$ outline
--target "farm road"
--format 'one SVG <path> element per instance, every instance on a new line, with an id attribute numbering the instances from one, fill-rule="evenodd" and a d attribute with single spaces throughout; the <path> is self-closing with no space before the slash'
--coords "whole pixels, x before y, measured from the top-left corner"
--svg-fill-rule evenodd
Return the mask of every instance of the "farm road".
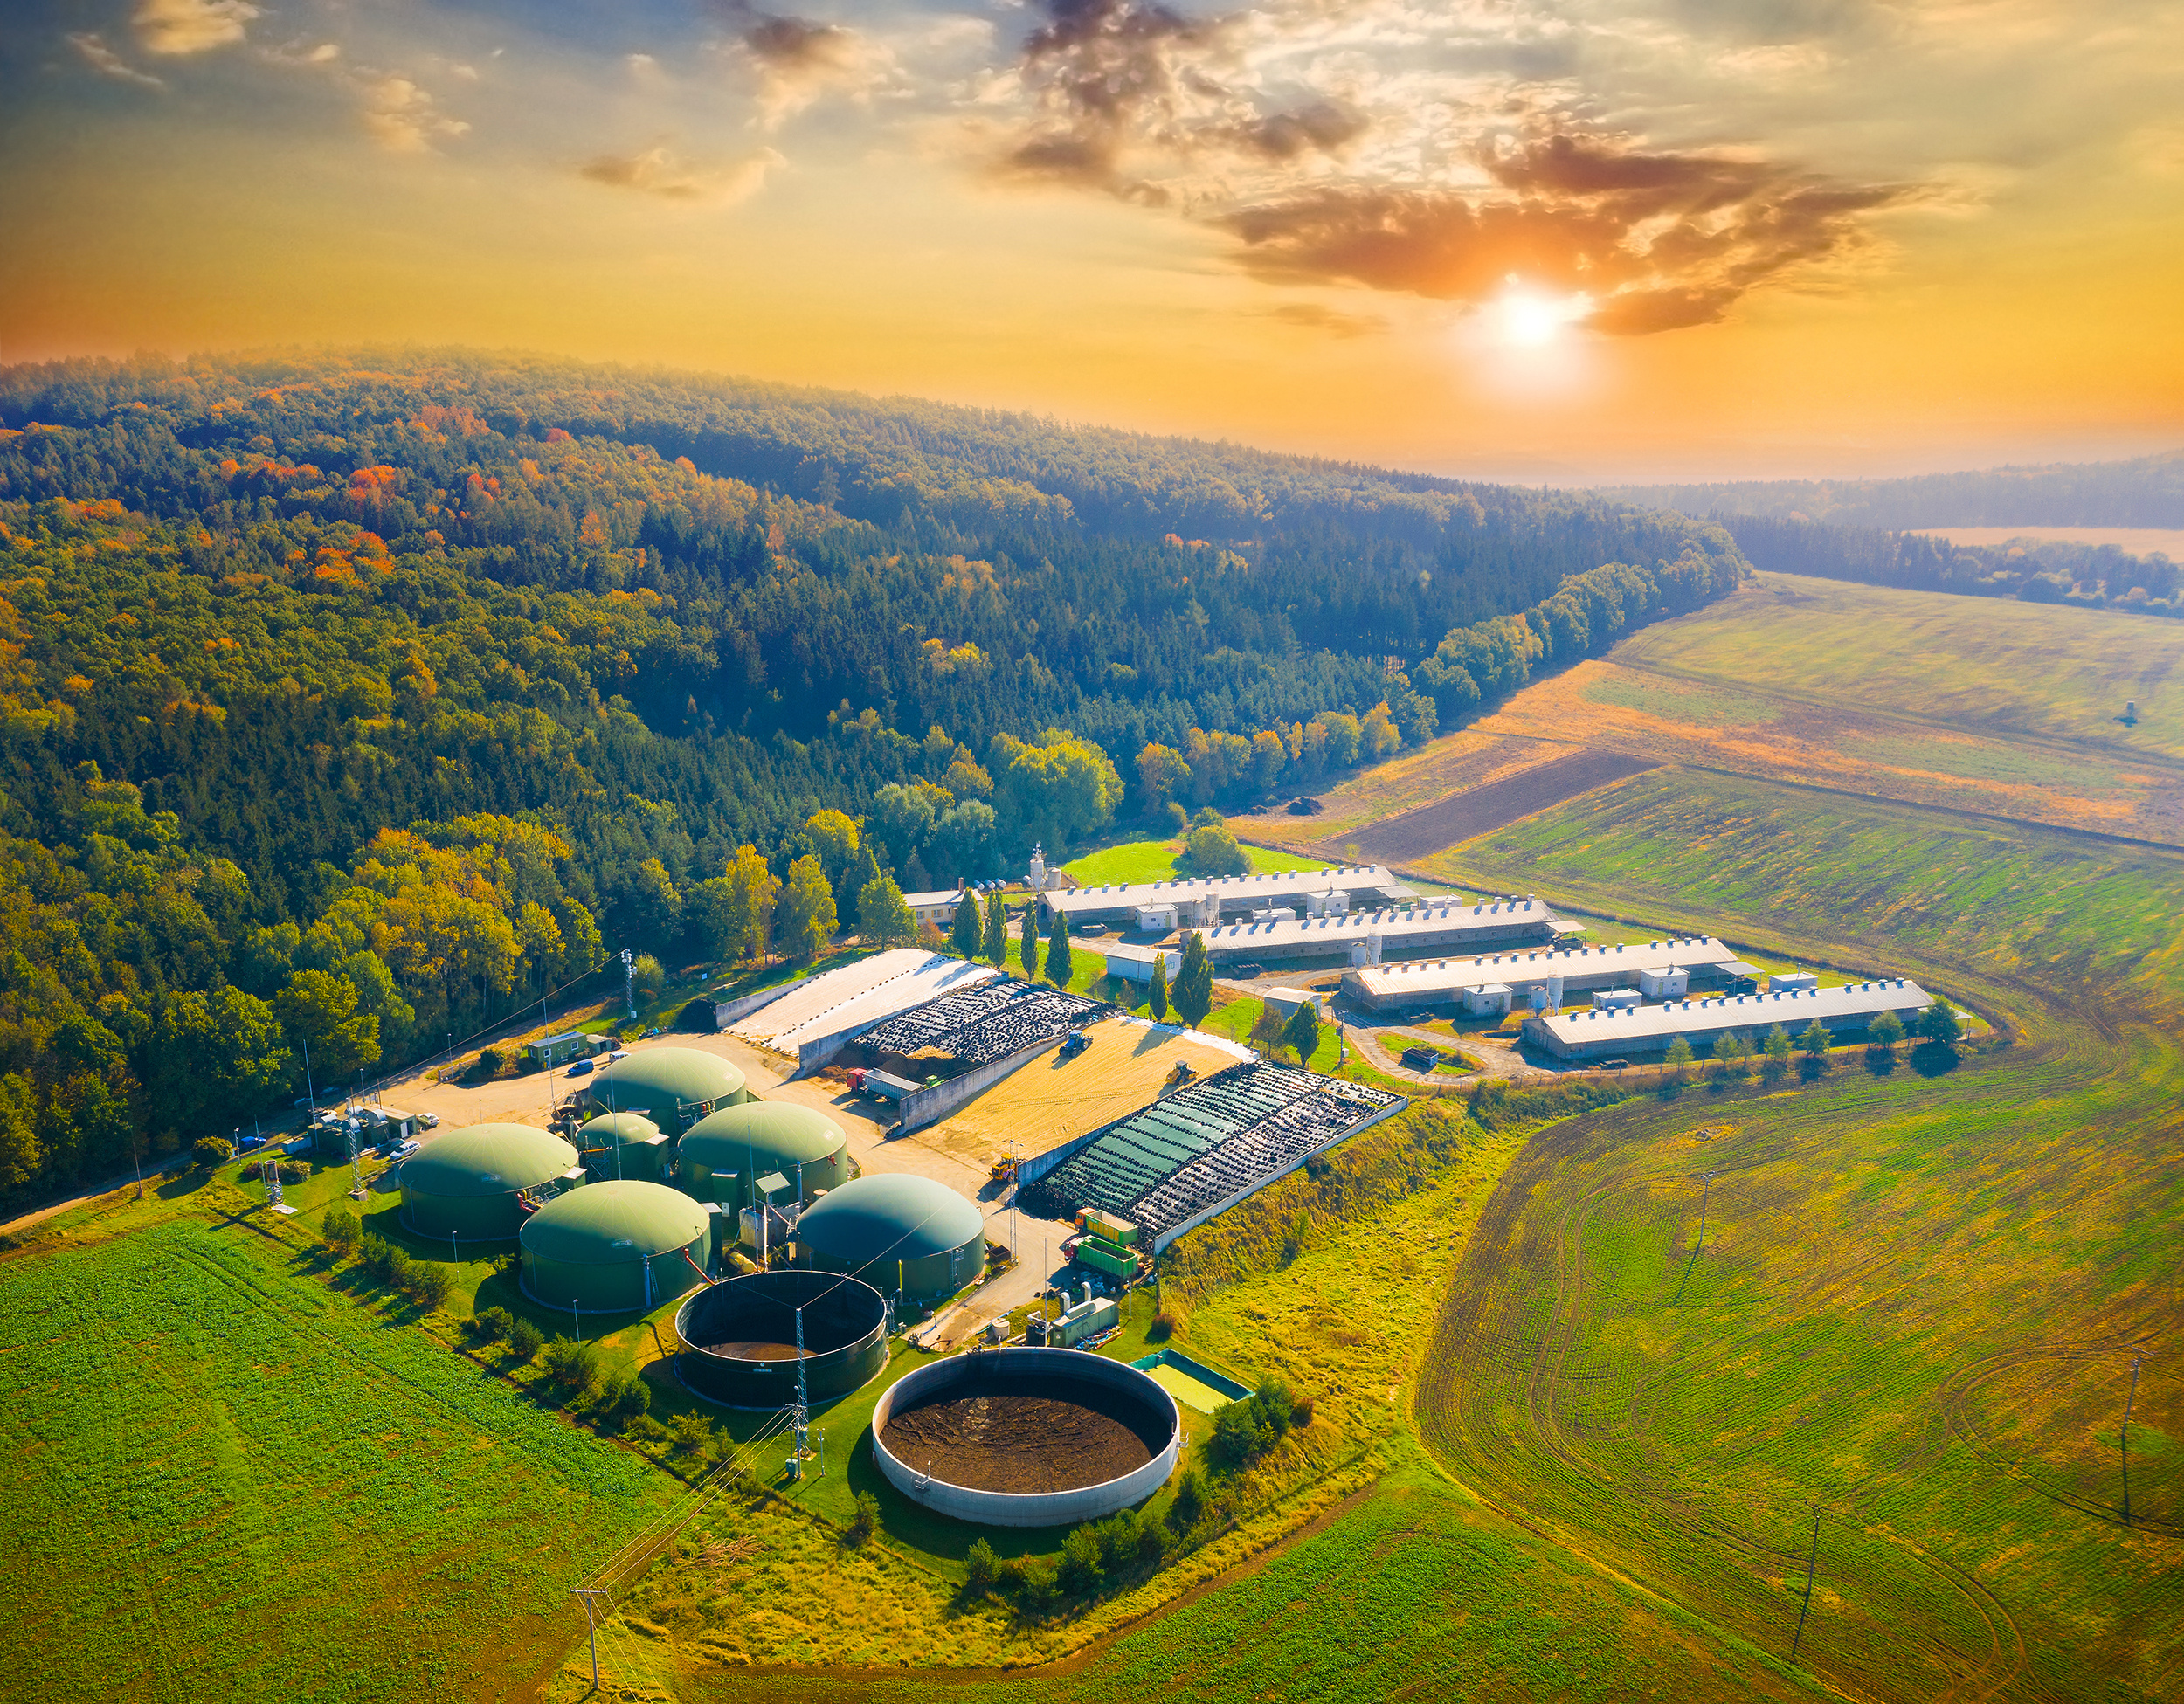
<path id="1" fill-rule="evenodd" d="M 1355 836 L 1355 844 L 1365 856 L 1385 859 L 1413 859 L 1468 840 L 1611 783 L 1662 766 L 1658 760 L 1610 751 L 1577 751 L 1376 824 Z"/>

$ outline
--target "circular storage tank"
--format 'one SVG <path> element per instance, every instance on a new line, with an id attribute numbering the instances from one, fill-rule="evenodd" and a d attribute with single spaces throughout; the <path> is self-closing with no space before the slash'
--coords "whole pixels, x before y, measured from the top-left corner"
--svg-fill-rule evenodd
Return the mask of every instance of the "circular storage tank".
<path id="1" fill-rule="evenodd" d="M 801 1176 L 800 1201 L 808 1204 L 821 1190 L 833 1190 L 850 1182 L 847 1135 L 834 1121 L 812 1107 L 790 1102 L 752 1100 L 716 1111 L 685 1132 L 678 1149 L 677 1174 L 681 1188 L 695 1197 L 739 1207 L 755 1205 L 754 1179 L 777 1172 L 790 1181 L 792 1190 Z"/>
<path id="2" fill-rule="evenodd" d="M 712 1253 L 708 1210 L 673 1188 L 652 1183 L 610 1181 L 591 1183 L 561 1194 L 529 1217 L 522 1228 L 522 1284 L 526 1294 L 545 1306 L 591 1313 L 646 1312 L 702 1283 Z"/>
<path id="3" fill-rule="evenodd" d="M 427 1238 L 449 1238 L 452 1245 L 517 1237 L 522 1217 L 518 1204 L 521 1193 L 567 1172 L 577 1164 L 577 1150 L 546 1130 L 513 1123 L 485 1123 L 456 1128 L 433 1136 L 400 1166 L 404 1228 Z"/>
<path id="4" fill-rule="evenodd" d="M 584 1088 L 591 1106 L 599 1113 L 634 1112 L 646 1118 L 671 1140 L 719 1107 L 736 1104 L 750 1099 L 742 1071 L 723 1058 L 691 1048 L 666 1046 L 644 1049 L 598 1071 Z"/>
<path id="5" fill-rule="evenodd" d="M 918 1368 L 881 1394 L 871 1421 L 875 1460 L 898 1491 L 932 1511 L 981 1526 L 1056 1528 L 1105 1517 L 1151 1496 L 1174 1470 L 1183 1436 L 1179 1411 L 1167 1390 L 1127 1363 L 1075 1349 L 1008 1348 L 960 1355 Z"/>
<path id="6" fill-rule="evenodd" d="M 644 1143 L 656 1139 L 660 1134 L 659 1128 L 641 1114 L 626 1112 L 596 1115 L 577 1129 L 577 1146 L 584 1154 Z"/>
<path id="7" fill-rule="evenodd" d="M 740 1408 L 776 1409 L 794 1400 L 797 1389 L 797 1310 L 803 1309 L 804 1381 L 811 1399 L 832 1399 L 857 1390 L 883 1369 L 888 1360 L 885 1300 L 871 1286 L 832 1273 L 784 1268 L 743 1276 L 710 1286 L 688 1299 L 678 1314 L 675 1331 L 683 1346 L 676 1359 L 676 1369 L 685 1385 L 703 1398 Z"/>
<path id="8" fill-rule="evenodd" d="M 812 1266 L 855 1275 L 886 1294 L 900 1293 L 909 1300 L 931 1300 L 951 1295 L 981 1273 L 984 1262 L 983 1217 L 976 1205 L 937 1181 L 913 1174 L 887 1173 L 865 1176 L 842 1184 L 802 1213 L 794 1235 Z"/>

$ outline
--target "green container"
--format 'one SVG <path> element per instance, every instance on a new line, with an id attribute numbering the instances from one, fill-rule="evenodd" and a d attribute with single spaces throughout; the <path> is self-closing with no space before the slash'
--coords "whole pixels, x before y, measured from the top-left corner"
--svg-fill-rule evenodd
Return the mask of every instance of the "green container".
<path id="1" fill-rule="evenodd" d="M 1092 1269 L 1121 1278 L 1136 1278 L 1138 1262 L 1133 1253 L 1087 1235 L 1077 1243 L 1075 1256 L 1076 1261 Z"/>
<path id="2" fill-rule="evenodd" d="M 435 1240 L 446 1239 L 451 1252 L 459 1252 L 461 1244 L 514 1238 L 522 1225 L 519 1195 L 566 1172 L 577 1164 L 576 1150 L 547 1131 L 522 1124 L 491 1123 L 464 1127 L 434 1136 L 400 1165 L 403 1225 L 415 1235 Z"/>
<path id="3" fill-rule="evenodd" d="M 815 1108 L 791 1102 L 753 1100 L 716 1111 L 686 1132 L 677 1151 L 677 1179 L 683 1190 L 697 1199 L 739 1207 L 754 1206 L 753 1180 L 776 1172 L 793 1183 L 801 1176 L 800 1202 L 808 1204 L 822 1191 L 838 1189 L 850 1181 L 850 1159 L 846 1135 L 835 1121 Z"/>
<path id="4" fill-rule="evenodd" d="M 702 1283 L 712 1256 L 710 1216 L 706 1207 L 674 1189 L 648 1182 L 606 1181 L 559 1195 L 524 1222 L 522 1231 L 522 1285 L 527 1295 L 547 1307 L 584 1314 L 647 1312 Z"/>

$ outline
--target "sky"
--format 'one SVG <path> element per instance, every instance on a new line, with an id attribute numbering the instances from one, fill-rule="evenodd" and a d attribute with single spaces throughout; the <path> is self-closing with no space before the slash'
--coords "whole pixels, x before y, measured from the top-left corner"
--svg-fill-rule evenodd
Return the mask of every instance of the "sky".
<path id="1" fill-rule="evenodd" d="M 916 396 L 1453 473 L 1543 481 L 1879 474 L 2184 449 L 2184 0 L 1264 0 L 1255 6 L 1140 0 L 843 0 L 794 13 L 732 0 L 10 0 L 0 29 L 0 362 L 293 344 L 476 344 Z"/>

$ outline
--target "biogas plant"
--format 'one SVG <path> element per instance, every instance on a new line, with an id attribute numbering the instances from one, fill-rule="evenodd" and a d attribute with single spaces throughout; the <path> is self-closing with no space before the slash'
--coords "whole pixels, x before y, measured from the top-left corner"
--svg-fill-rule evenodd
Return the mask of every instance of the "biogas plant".
<path id="1" fill-rule="evenodd" d="M 644 1046 L 577 1077 L 552 1130 L 481 1123 L 436 1135 L 402 1166 L 403 1226 L 429 1245 L 515 1247 L 514 1279 L 536 1318 L 578 1335 L 646 1321 L 645 1355 L 692 1404 L 794 1432 L 787 1476 L 807 1473 L 806 1431 L 845 1404 L 860 1404 L 856 1454 L 895 1494 L 935 1515 L 985 1528 L 1069 1528 L 1141 1505 L 1171 1479 L 1192 1433 L 1247 1387 L 1169 1349 L 1131 1363 L 1106 1352 L 1162 1252 L 1182 1235 L 1409 1104 L 1393 1087 L 1289 1067 L 1220 1036 L 1151 1020 L 1096 998 L 1006 976 L 989 965 L 914 949 L 883 952 L 719 1005 L 717 1028 L 780 1081 L 760 1095 L 744 1068 L 701 1045 Z M 1810 974 L 1761 974 L 1711 936 L 1597 946 L 1536 898 L 1420 901 L 1382 868 L 1354 866 L 1283 876 L 1073 889 L 1034 883 L 1034 906 L 1098 937 L 1110 976 L 1146 976 L 1186 926 L 1240 976 L 1261 976 L 1262 959 L 1335 983 L 1358 1022 L 1493 1019 L 1559 1069 L 1778 1023 L 1855 1030 L 1883 1011 L 1914 1016 L 1929 997 L 1906 982 L 1821 988 Z M 1324 994 L 1282 987 L 1268 1002 L 1319 1002 Z M 969 895 L 915 895 L 936 913 Z"/>

